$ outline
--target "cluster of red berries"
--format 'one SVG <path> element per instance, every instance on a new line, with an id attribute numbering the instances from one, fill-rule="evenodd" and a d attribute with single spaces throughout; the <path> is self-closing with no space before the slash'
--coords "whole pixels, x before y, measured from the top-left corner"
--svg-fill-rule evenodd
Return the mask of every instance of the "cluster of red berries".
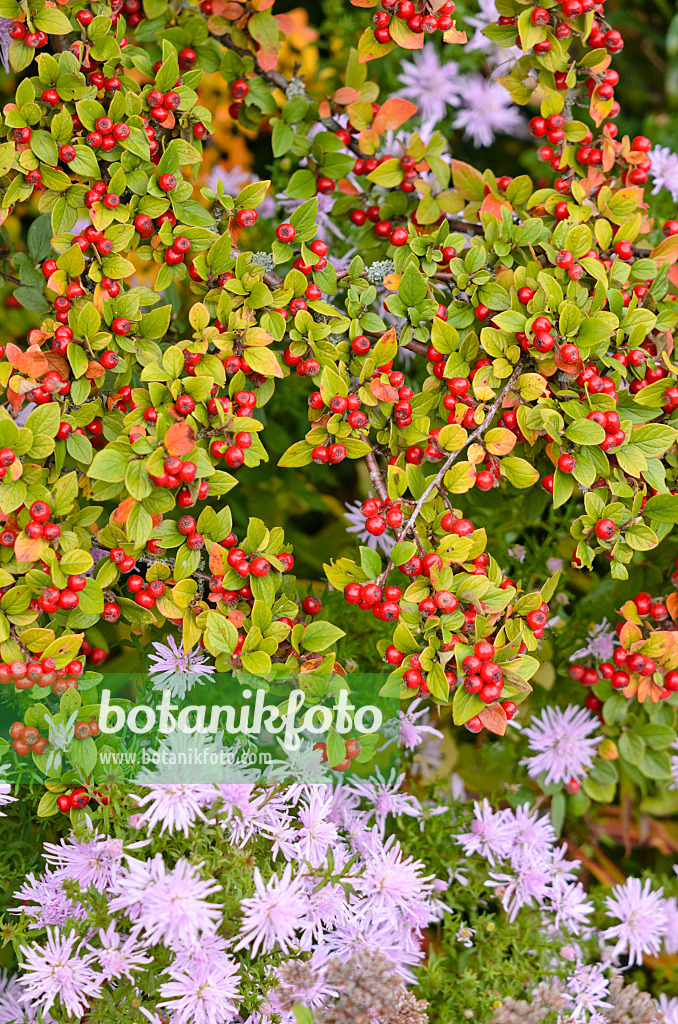
<path id="1" fill-rule="evenodd" d="M 56 660 L 51 657 L 46 657 L 39 661 L 30 661 L 26 663 L 17 659 L 9 663 L 0 663 L 0 685 L 8 685 L 13 684 L 16 690 L 29 690 L 36 686 L 43 689 L 51 687 L 53 693 L 60 697 L 70 688 L 78 688 L 78 680 L 85 670 L 81 659 L 75 659 L 67 664 L 64 668 L 56 668 Z M 88 644 L 89 654 L 93 653 L 92 647 Z M 84 644 L 80 647 L 82 652 Z M 99 662 L 105 659 L 99 658 Z"/>
<path id="2" fill-rule="evenodd" d="M 54 614 L 61 610 L 71 611 L 79 605 L 79 592 L 84 590 L 87 582 L 85 576 L 77 574 L 67 576 L 67 587 L 61 590 L 53 585 L 45 588 L 37 599 L 32 599 L 30 607 L 34 610 L 40 610 L 48 614 Z"/>
<path id="3" fill-rule="evenodd" d="M 367 220 L 372 222 L 374 235 L 379 239 L 388 239 L 391 244 L 397 247 L 405 245 L 409 238 L 409 232 L 407 228 L 402 226 L 394 226 L 390 220 L 382 218 L 379 205 L 370 205 L 366 208 L 358 207 L 351 212 L 350 219 L 356 226 L 363 226 Z M 414 156 L 403 156 L 399 161 L 405 172 L 404 178 L 400 186 L 401 191 L 408 192 L 414 192 L 414 181 L 418 176 L 415 166 Z M 387 155 L 379 159 L 375 158 L 357 161 L 354 169 L 357 174 L 368 174 L 382 162 L 391 158 Z"/>
<path id="4" fill-rule="evenodd" d="M 46 46 L 49 40 L 48 35 L 41 30 L 29 31 L 25 23 L 16 20 L 9 31 L 10 38 L 15 41 L 21 41 L 26 45 L 33 49 L 38 49 Z"/>
<path id="5" fill-rule="evenodd" d="M 66 814 L 72 809 L 84 809 L 89 804 L 90 796 L 84 788 L 81 787 L 73 789 L 70 793 L 65 793 L 59 794 L 56 801 L 59 811 Z M 103 804 L 108 804 L 108 797 L 99 794 L 95 794 L 99 802 Z"/>
<path id="6" fill-rule="evenodd" d="M 33 726 L 27 726 L 20 722 L 16 721 L 11 725 L 9 733 L 12 743 L 12 748 L 19 757 L 24 757 L 28 755 L 32 752 L 38 755 L 43 754 L 49 745 L 48 739 L 44 736 L 40 736 L 38 729 Z"/>
<path id="7" fill-rule="evenodd" d="M 432 34 L 438 31 L 445 32 L 452 28 L 454 24 L 451 15 L 455 9 L 455 4 L 450 0 L 444 3 L 434 12 L 425 0 L 419 0 L 415 3 L 411 0 L 380 0 L 383 10 L 373 15 L 374 35 L 377 42 L 381 44 L 387 44 L 391 39 L 390 27 L 392 15 L 399 20 L 405 22 L 410 31 L 419 34 Z"/>
<path id="8" fill-rule="evenodd" d="M 360 755 L 362 751 L 362 747 L 358 740 L 350 737 L 346 742 L 346 757 L 336 765 L 332 766 L 332 771 L 345 771 L 349 769 L 352 760 Z M 327 763 L 328 759 L 327 750 L 327 744 L 319 741 L 314 745 L 313 750 L 317 750 L 321 751 L 321 763 Z"/>
<path id="9" fill-rule="evenodd" d="M 477 694 L 483 702 L 488 704 L 499 700 L 503 687 L 503 672 L 501 666 L 493 660 L 495 653 L 495 645 L 485 640 L 480 640 L 475 644 L 473 654 L 468 655 L 462 662 L 462 669 L 465 675 L 463 684 L 466 691 L 471 694 Z M 502 706 L 510 719 L 515 712 L 516 708 L 515 702 L 505 701 Z"/>
<path id="10" fill-rule="evenodd" d="M 600 662 L 596 667 L 590 665 L 572 664 L 567 671 L 570 678 L 580 682 L 587 687 L 593 687 L 602 680 L 608 680 L 615 690 L 624 690 L 632 683 L 641 678 L 651 678 L 657 673 L 662 673 L 660 699 L 666 699 L 678 690 L 678 670 L 672 669 L 666 670 L 654 659 L 638 651 L 632 652 L 617 646 L 613 652 L 611 661 Z M 661 599 L 653 599 L 648 592 L 639 592 L 632 598 L 638 617 L 665 625 L 670 616 L 665 602 Z M 586 707 L 596 713 L 600 711 L 604 702 L 592 692 L 587 695 L 585 702 Z M 673 584 L 678 586 L 678 571 L 671 576 Z M 624 623 L 620 621 L 616 628 L 617 633 L 621 633 Z M 652 630 L 646 630 L 648 636 L 652 636 Z M 649 621 L 642 626 L 650 626 Z"/>
<path id="11" fill-rule="evenodd" d="M 350 428 L 359 430 L 365 427 L 367 423 L 367 415 L 361 409 L 361 400 L 357 394 L 350 394 L 346 396 L 334 395 L 327 404 L 319 391 L 312 393 L 308 399 L 309 407 L 317 412 L 328 408 L 332 414 L 339 415 L 346 420 Z"/>

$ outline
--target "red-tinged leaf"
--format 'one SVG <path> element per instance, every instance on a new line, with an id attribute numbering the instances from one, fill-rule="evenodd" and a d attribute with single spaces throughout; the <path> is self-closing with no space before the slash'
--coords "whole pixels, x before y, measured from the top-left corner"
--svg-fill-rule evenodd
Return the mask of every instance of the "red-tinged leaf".
<path id="1" fill-rule="evenodd" d="M 338 190 L 343 194 L 350 195 L 356 195 L 360 194 L 358 189 L 347 179 L 340 179 L 337 183 Z"/>
<path id="2" fill-rule="evenodd" d="M 8 387 L 6 392 L 8 400 L 14 412 L 18 411 L 21 407 L 24 401 L 24 397 L 20 394 L 9 387 Z"/>
<path id="3" fill-rule="evenodd" d="M 227 620 L 238 629 L 241 627 L 246 618 L 245 614 L 241 611 L 235 609 L 228 612 Z"/>
<path id="4" fill-rule="evenodd" d="M 84 375 L 86 379 L 93 380 L 105 375 L 106 370 L 98 361 L 92 360 L 89 363 Z"/>
<path id="5" fill-rule="evenodd" d="M 450 29 L 445 32 L 443 36 L 443 40 L 445 43 L 460 44 L 465 44 L 467 41 L 467 36 L 466 32 L 456 29 L 454 24 Z"/>
<path id="6" fill-rule="evenodd" d="M 379 2 L 379 0 L 351 0 L 352 5 L 357 7 L 364 8 L 370 8 L 376 6 Z"/>
<path id="7" fill-rule="evenodd" d="M 638 687 L 637 696 L 638 702 L 642 704 L 648 697 L 651 703 L 656 703 L 660 700 L 660 696 L 662 691 L 662 686 L 656 683 L 650 678 L 642 678 Z"/>
<path id="8" fill-rule="evenodd" d="M 483 709 L 478 716 L 483 725 L 488 731 L 498 735 L 504 735 L 507 725 L 507 717 L 505 712 L 499 703 L 493 703 Z"/>
<path id="9" fill-rule="evenodd" d="M 516 435 L 509 430 L 504 428 L 497 427 L 488 431 L 484 439 L 487 449 L 491 454 L 500 456 L 508 454 L 512 450 L 516 443 Z"/>
<path id="10" fill-rule="evenodd" d="M 498 199 L 492 194 L 485 196 L 480 207 L 481 211 L 489 214 L 500 220 L 502 216 L 501 209 L 505 206 L 511 213 L 513 209 L 509 201 Z"/>
<path id="11" fill-rule="evenodd" d="M 592 98 L 590 105 L 590 114 L 596 125 L 596 126 L 600 126 L 604 120 L 609 117 L 612 108 L 613 100 L 602 101 L 595 98 Z"/>
<path id="12" fill-rule="evenodd" d="M 362 94 L 357 90 L 347 85 L 336 90 L 332 98 L 337 103 L 343 105 L 347 105 L 359 99 Z"/>
<path id="13" fill-rule="evenodd" d="M 382 105 L 373 122 L 372 128 L 380 134 L 389 130 L 396 130 L 417 112 L 417 106 L 410 101 L 398 98 L 387 99 Z"/>
<path id="14" fill-rule="evenodd" d="M 373 379 L 370 383 L 369 388 L 374 397 L 383 402 L 390 403 L 396 403 L 398 400 L 398 391 L 390 385 L 384 384 L 378 379 Z"/>
<path id="15" fill-rule="evenodd" d="M 624 603 L 620 609 L 620 613 L 623 615 L 624 619 L 637 625 L 641 625 L 641 620 L 636 605 L 632 600 L 629 600 Z M 634 640 L 638 638 L 635 636 Z"/>
<path id="16" fill-rule="evenodd" d="M 678 258 L 678 234 L 662 240 L 651 252 L 649 257 L 659 263 L 663 263 L 668 262 L 674 264 Z"/>
<path id="17" fill-rule="evenodd" d="M 394 48 L 394 42 L 390 41 L 384 45 L 377 42 L 374 36 L 374 31 L 370 28 L 366 28 L 361 37 L 358 43 L 358 51 L 359 63 L 365 63 L 386 55 Z"/>
<path id="18" fill-rule="evenodd" d="M 397 18 L 393 18 L 389 26 L 389 30 L 394 43 L 406 49 L 413 50 L 423 49 L 425 33 L 413 33 L 407 26 L 406 22 Z"/>
<path id="19" fill-rule="evenodd" d="M 212 546 L 209 553 L 209 568 L 212 574 L 216 576 L 224 576 L 228 568 L 226 560 L 227 554 L 225 549 L 215 542 Z"/>
<path id="20" fill-rule="evenodd" d="M 675 622 L 678 618 L 678 592 L 675 591 L 666 598 L 665 603 L 668 611 L 671 617 Z"/>
<path id="21" fill-rule="evenodd" d="M 113 513 L 111 518 L 114 523 L 123 524 L 127 522 L 130 512 L 137 502 L 133 497 L 127 497 L 120 503 Z"/>
<path id="22" fill-rule="evenodd" d="M 194 450 L 197 438 L 194 428 L 189 424 L 185 422 L 171 424 L 164 437 L 163 442 L 168 453 L 173 456 L 177 456 L 188 454 Z"/>
<path id="23" fill-rule="evenodd" d="M 244 8 L 241 4 L 233 2 L 230 0 L 214 0 L 213 5 L 213 11 L 215 15 L 220 16 L 232 21 L 238 20 L 244 12 Z M 256 8 L 256 4 L 252 2 L 252 7 Z"/>
<path id="24" fill-rule="evenodd" d="M 553 359 L 557 368 L 563 372 L 573 376 L 579 374 L 583 369 L 583 362 L 580 357 L 575 363 L 564 361 L 560 354 L 560 345 L 553 351 Z"/>
<path id="25" fill-rule="evenodd" d="M 44 354 L 49 370 L 57 370 L 64 379 L 68 379 L 70 375 L 70 368 L 66 359 L 62 356 L 49 350 L 44 353 Z"/>
<path id="26" fill-rule="evenodd" d="M 25 352 L 12 343 L 6 345 L 6 357 L 10 364 L 22 373 L 35 379 L 37 379 L 45 374 L 48 370 L 48 364 L 44 354 L 41 351 L 38 345 L 30 345 Z"/>
<path id="27" fill-rule="evenodd" d="M 270 51 L 261 49 L 257 54 L 257 60 L 263 71 L 270 71 L 276 69 L 278 62 L 278 55 L 276 51 Z"/>
<path id="28" fill-rule="evenodd" d="M 613 141 L 607 138 L 604 138 L 603 143 L 603 154 L 602 167 L 603 171 L 608 172 L 614 165 L 616 158 L 616 154 Z"/>
<path id="29" fill-rule="evenodd" d="M 375 153 L 379 147 L 380 143 L 380 135 L 371 128 L 360 131 L 358 138 L 358 143 L 362 152 L 369 155 Z"/>
<path id="30" fill-rule="evenodd" d="M 628 651 L 633 643 L 635 643 L 643 637 L 639 628 L 634 622 L 626 621 L 622 627 L 619 635 L 622 648 Z"/>
<path id="31" fill-rule="evenodd" d="M 464 198 L 470 201 L 482 202 L 485 196 L 485 183 L 480 173 L 474 168 L 466 163 L 453 159 L 451 164 L 452 168 L 452 176 L 454 188 Z"/>
<path id="32" fill-rule="evenodd" d="M 29 345 L 34 346 L 40 346 L 46 340 L 53 336 L 52 332 L 47 332 L 36 328 L 29 331 L 28 337 Z"/>
<path id="33" fill-rule="evenodd" d="M 130 429 L 130 440 L 132 444 L 139 439 L 146 436 L 146 430 L 140 425 L 133 425 Z M 113 400 L 111 398 L 109 401 L 111 409 L 113 404 Z"/>
<path id="34" fill-rule="evenodd" d="M 331 107 L 328 100 L 322 100 L 319 106 L 319 118 L 325 118 L 331 116 Z"/>
<path id="35" fill-rule="evenodd" d="M 41 538 L 33 540 L 29 539 L 25 535 L 21 535 L 16 540 L 14 547 L 14 554 L 17 562 L 28 563 L 34 562 L 41 558 L 46 547 L 46 542 Z"/>
<path id="36" fill-rule="evenodd" d="M 237 246 L 238 239 L 243 230 L 234 217 L 229 218 L 228 228 L 231 239 L 234 246 Z"/>

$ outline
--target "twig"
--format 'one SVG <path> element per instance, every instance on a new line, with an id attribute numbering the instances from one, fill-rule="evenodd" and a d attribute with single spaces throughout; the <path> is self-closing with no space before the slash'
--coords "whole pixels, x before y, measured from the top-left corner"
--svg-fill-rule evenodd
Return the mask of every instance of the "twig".
<path id="1" fill-rule="evenodd" d="M 419 514 L 431 492 L 439 486 L 447 472 L 457 457 L 465 447 L 482 436 L 491 424 L 494 415 L 506 396 L 512 389 L 523 368 L 523 360 L 520 360 L 516 365 L 507 383 L 499 393 L 487 410 L 487 414 L 483 422 L 471 434 L 460 448 L 450 453 L 440 468 L 418 500 L 408 520 L 397 538 L 398 542 L 402 541 L 413 528 Z"/>
<path id="2" fill-rule="evenodd" d="M 18 286 L 21 286 L 21 281 L 14 277 L 4 273 L 0 272 L 0 278 L 1 278 L 9 282 Z"/>
<path id="3" fill-rule="evenodd" d="M 388 491 L 375 456 L 374 451 L 370 451 L 366 457 L 366 463 L 375 493 L 382 501 L 388 500 Z"/>

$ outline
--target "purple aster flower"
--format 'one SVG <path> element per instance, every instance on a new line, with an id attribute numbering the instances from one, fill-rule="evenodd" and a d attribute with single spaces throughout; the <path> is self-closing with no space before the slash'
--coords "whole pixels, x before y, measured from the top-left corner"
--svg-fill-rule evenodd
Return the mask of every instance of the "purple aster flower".
<path id="1" fill-rule="evenodd" d="M 442 61 L 433 43 L 427 41 L 421 50 L 414 52 L 412 61 L 400 60 L 401 74 L 397 77 L 402 86 L 395 95 L 409 100 L 418 106 L 421 120 L 420 133 L 425 142 L 429 140 L 437 123 L 446 117 L 448 106 L 458 107 L 462 88 L 458 65 L 453 61 Z"/>
<path id="2" fill-rule="evenodd" d="M 133 799 L 141 806 L 149 805 L 142 818 L 150 833 L 158 823 L 162 824 L 160 835 L 166 830 L 170 835 L 179 830 L 188 838 L 190 828 L 197 819 L 206 820 L 202 808 L 212 803 L 218 794 L 214 786 L 165 783 L 148 787 L 149 792 L 142 796 L 133 795 Z"/>
<path id="3" fill-rule="evenodd" d="M 474 802 L 474 819 L 471 824 L 468 832 L 458 834 L 452 837 L 463 849 L 465 854 L 469 856 L 477 853 L 484 857 L 492 864 L 507 857 L 511 847 L 511 837 L 510 828 L 503 812 L 494 812 L 485 798 L 482 803 Z"/>
<path id="4" fill-rule="evenodd" d="M 380 535 L 376 536 L 366 531 L 365 526 L 365 517 L 361 511 L 361 502 L 345 503 L 345 511 L 344 515 L 351 525 L 346 528 L 346 532 L 356 534 L 357 542 L 374 550 L 381 550 L 388 556 L 395 544 L 393 537 L 386 531 Z M 372 497 L 371 491 L 368 497 Z"/>
<path id="5" fill-rule="evenodd" d="M 508 831 L 511 848 L 510 854 L 526 852 L 536 858 L 550 856 L 557 837 L 550 820 L 547 816 L 539 816 L 538 810 L 532 810 L 528 804 L 522 804 L 512 812 L 510 808 L 503 812 Z"/>
<path id="6" fill-rule="evenodd" d="M 669 147 L 656 146 L 649 152 L 648 157 L 651 161 L 651 167 L 648 173 L 653 179 L 652 195 L 656 195 L 665 187 L 671 194 L 673 199 L 678 203 L 678 154 L 674 153 Z"/>
<path id="7" fill-rule="evenodd" d="M 204 685 L 203 677 L 212 675 L 215 671 L 214 666 L 207 663 L 205 656 L 201 654 L 199 647 L 186 652 L 179 646 L 174 638 L 169 636 L 165 644 L 157 641 L 152 644 L 154 652 L 148 657 L 151 664 L 151 674 L 155 690 L 169 690 L 173 696 L 180 699 L 197 684 Z"/>
<path id="8" fill-rule="evenodd" d="M 10 73 L 9 54 L 9 49 L 12 41 L 9 33 L 14 24 L 13 19 L 0 18 L 0 59 L 6 73 Z"/>
<path id="9" fill-rule="evenodd" d="M 102 974 L 103 981 L 109 981 L 123 977 L 132 980 L 132 972 L 140 970 L 146 965 L 152 962 L 152 958 L 147 956 L 135 937 L 131 936 L 122 936 L 117 932 L 115 922 L 111 922 L 106 930 L 100 928 L 98 935 L 100 946 L 88 945 L 88 949 L 96 955 Z"/>
<path id="10" fill-rule="evenodd" d="M 572 975 L 567 978 L 564 989 L 571 1002 L 570 1017 L 571 1021 L 592 1021 L 597 1010 L 607 1008 L 612 1005 L 606 999 L 609 993 L 609 982 L 604 973 L 605 968 L 599 964 L 586 965 L 579 962 Z M 602 1020 L 608 1021 L 607 1017 L 603 1015 Z"/>
<path id="11" fill-rule="evenodd" d="M 408 816 L 417 817 L 421 816 L 421 805 L 415 797 L 402 791 L 402 783 L 406 775 L 397 775 L 395 767 L 391 771 L 388 780 L 384 779 L 378 767 L 375 773 L 375 778 L 363 781 L 353 782 L 349 784 L 352 791 L 360 798 L 364 800 L 370 805 L 368 809 L 370 816 L 374 815 L 375 821 L 382 836 L 385 830 L 386 819 L 389 814 L 395 816 L 403 814 Z"/>
<path id="12" fill-rule="evenodd" d="M 63 927 L 69 919 L 81 920 L 87 917 L 83 907 L 71 900 L 62 889 L 63 874 L 47 872 L 36 879 L 33 873 L 27 874 L 23 886 L 14 893 L 15 898 L 21 901 L 23 905 L 18 908 L 12 908 L 13 913 L 24 913 L 31 921 L 30 928 L 42 928 L 46 926 L 56 926 Z"/>
<path id="13" fill-rule="evenodd" d="M 33 1024 L 37 1019 L 36 1008 L 30 1005 L 22 1006 L 20 1000 L 23 991 L 19 976 L 15 975 L 10 976 L 3 968 L 0 972 L 0 1024 Z M 45 1019 L 51 1020 L 50 1014 L 46 1014 Z"/>
<path id="14" fill-rule="evenodd" d="M 1 781 L 3 775 L 10 770 L 10 764 L 0 766 L 0 807 L 16 801 L 18 799 L 11 795 L 12 791 L 12 787 L 10 783 Z M 0 811 L 0 816 L 6 816 L 4 812 Z"/>
<path id="15" fill-rule="evenodd" d="M 292 864 L 287 864 L 281 877 L 274 873 L 265 884 L 259 870 L 255 868 L 254 880 L 255 886 L 255 896 L 241 900 L 243 919 L 240 933 L 241 939 L 234 951 L 251 946 L 251 957 L 257 956 L 257 951 L 268 952 L 277 947 L 284 953 L 294 944 L 296 931 L 303 926 L 307 903 L 303 876 L 292 877 Z"/>
<path id="16" fill-rule="evenodd" d="M 399 842 L 391 834 L 380 850 L 375 851 L 365 862 L 364 870 L 356 880 L 356 885 L 365 899 L 364 912 L 382 911 L 386 913 L 400 913 L 408 922 L 424 927 L 431 916 L 432 875 L 423 876 L 424 866 L 422 860 L 416 860 L 411 856 L 405 857 Z"/>
<path id="17" fill-rule="evenodd" d="M 239 963 L 229 958 L 225 958 L 220 965 L 219 969 L 210 971 L 204 968 L 189 972 L 180 972 L 170 967 L 167 973 L 171 979 L 160 986 L 160 993 L 163 998 L 159 1005 L 170 1009 L 172 1024 L 225 1024 L 235 1018 L 237 1009 L 236 1000 L 239 988 Z"/>
<path id="18" fill-rule="evenodd" d="M 599 741 L 599 736 L 589 737 L 590 732 L 598 732 L 599 721 L 584 708 L 569 705 L 564 709 L 548 706 L 539 717 L 534 716 L 523 732 L 528 740 L 531 753 L 520 762 L 527 765 L 530 777 L 536 778 L 546 771 L 545 785 L 559 782 L 580 781 L 593 762 Z"/>
<path id="19" fill-rule="evenodd" d="M 501 898 L 502 906 L 507 913 L 510 921 L 514 921 L 520 909 L 535 902 L 541 904 L 548 895 L 551 878 L 548 860 L 533 857 L 524 852 L 511 858 L 512 872 L 492 871 L 484 885 L 494 887 Z"/>
<path id="20" fill-rule="evenodd" d="M 678 1024 L 678 997 L 669 998 L 663 993 L 659 995 L 658 1006 L 661 1011 L 664 1015 L 664 1024 Z"/>
<path id="21" fill-rule="evenodd" d="M 454 128 L 463 128 L 466 137 L 471 139 L 475 147 L 492 145 L 496 133 L 519 135 L 524 134 L 525 124 L 509 94 L 500 84 L 489 81 L 482 74 L 472 74 L 463 77 L 462 82 L 463 109 L 459 110 L 452 124 Z"/>
<path id="22" fill-rule="evenodd" d="M 298 809 L 297 816 L 302 827 L 297 831 L 297 858 L 310 862 L 313 867 L 320 868 L 325 862 L 328 848 L 336 846 L 339 837 L 336 825 L 328 819 L 332 809 L 333 795 L 328 786 L 314 786 L 308 796 L 307 801 Z"/>
<path id="23" fill-rule="evenodd" d="M 88 1008 L 90 1000 L 101 996 L 102 977 L 91 968 L 96 956 L 92 953 L 83 953 L 76 932 L 72 931 L 66 936 L 60 936 L 55 929 L 48 929 L 45 946 L 33 944 L 20 947 L 24 959 L 20 964 L 25 973 L 19 977 L 25 991 L 20 1001 L 37 1003 L 42 1011 L 47 1011 L 58 1002 L 68 1014 L 80 1018 Z"/>
<path id="24" fill-rule="evenodd" d="M 554 922 L 556 927 L 567 931 L 575 935 L 580 934 L 581 930 L 589 926 L 589 918 L 594 909 L 592 902 L 588 899 L 583 886 L 579 883 L 574 884 L 558 879 L 553 881 L 552 887 L 549 894 L 550 908 L 555 914 Z"/>
<path id="25" fill-rule="evenodd" d="M 415 698 L 405 711 L 399 710 L 400 740 L 403 747 L 408 750 L 413 750 L 422 744 L 427 737 L 436 737 L 442 739 L 443 734 L 429 724 L 430 720 L 428 707 L 424 706 L 420 711 L 419 706 L 423 701 L 419 698 Z M 423 718 L 423 722 L 418 720 Z"/>
<path id="26" fill-rule="evenodd" d="M 664 908 L 666 915 L 666 929 L 664 937 L 664 948 L 666 953 L 670 955 L 675 955 L 678 951 L 678 901 L 673 896 L 664 900 Z"/>
<path id="27" fill-rule="evenodd" d="M 85 889 L 94 886 L 100 893 L 108 889 L 118 876 L 122 867 L 123 845 L 121 840 L 104 835 L 97 835 L 93 840 L 83 840 L 71 836 L 57 844 L 45 843 L 44 850 L 45 861 L 56 868 L 55 877 L 66 878 L 75 881 Z"/>
<path id="28" fill-rule="evenodd" d="M 629 965 L 641 964 L 645 953 L 655 957 L 659 955 L 662 940 L 667 927 L 667 918 L 662 889 L 653 892 L 650 879 L 646 879 L 643 884 L 637 877 L 628 877 L 624 883 L 613 887 L 612 894 L 605 899 L 608 916 L 619 919 L 619 924 L 606 929 L 602 934 L 602 939 L 617 939 L 613 952 L 614 957 L 628 952 Z"/>
<path id="29" fill-rule="evenodd" d="M 609 621 L 605 617 L 601 623 L 594 625 L 589 631 L 587 644 L 572 654 L 569 660 L 574 661 L 590 657 L 602 661 L 607 661 L 611 660 L 615 648 L 619 643 L 616 631 L 610 627 Z"/>

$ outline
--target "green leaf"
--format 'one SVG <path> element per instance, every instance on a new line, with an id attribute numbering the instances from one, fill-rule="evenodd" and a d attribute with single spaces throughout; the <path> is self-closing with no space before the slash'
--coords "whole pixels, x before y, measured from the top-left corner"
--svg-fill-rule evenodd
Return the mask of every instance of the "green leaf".
<path id="1" fill-rule="evenodd" d="M 539 480 L 539 473 L 537 469 L 525 460 L 517 457 L 509 456 L 502 459 L 500 464 L 502 474 L 515 486 L 519 488 L 526 488 L 531 486 Z"/>
<path id="2" fill-rule="evenodd" d="M 121 452 L 108 448 L 96 453 L 87 474 L 92 478 L 112 482 L 119 482 L 124 480 L 129 464 L 129 457 Z"/>
<path id="3" fill-rule="evenodd" d="M 77 461 L 89 465 L 92 459 L 93 451 L 91 443 L 87 437 L 73 432 L 68 437 L 66 441 L 66 447 L 69 454 Z"/>
<path id="4" fill-rule="evenodd" d="M 398 289 L 398 293 L 404 304 L 408 307 L 416 307 L 427 297 L 428 291 L 426 280 L 415 264 L 410 263 L 406 268 L 401 278 Z"/>
<path id="5" fill-rule="evenodd" d="M 301 638 L 301 646 L 306 650 L 312 652 L 319 652 L 325 650 L 334 644 L 345 635 L 344 631 L 330 623 L 325 621 L 311 622 L 305 629 Z"/>
<path id="6" fill-rule="evenodd" d="M 643 739 L 639 736 L 632 732 L 624 732 L 619 739 L 618 746 L 621 757 L 625 760 L 634 765 L 640 765 L 646 753 L 646 745 Z"/>
<path id="7" fill-rule="evenodd" d="M 381 557 L 377 551 L 365 546 L 361 546 L 360 550 L 361 566 L 368 579 L 376 579 L 382 571 L 382 561 Z"/>
<path id="8" fill-rule="evenodd" d="M 678 523 L 678 495 L 668 494 L 659 494 L 649 498 L 646 503 L 642 513 L 658 523 L 667 523 L 674 524 Z"/>
<path id="9" fill-rule="evenodd" d="M 565 431 L 565 436 L 571 441 L 576 444 L 587 445 L 596 445 L 601 443 L 605 437 L 605 430 L 601 425 L 592 420 L 583 418 L 574 421 L 568 425 Z"/>

